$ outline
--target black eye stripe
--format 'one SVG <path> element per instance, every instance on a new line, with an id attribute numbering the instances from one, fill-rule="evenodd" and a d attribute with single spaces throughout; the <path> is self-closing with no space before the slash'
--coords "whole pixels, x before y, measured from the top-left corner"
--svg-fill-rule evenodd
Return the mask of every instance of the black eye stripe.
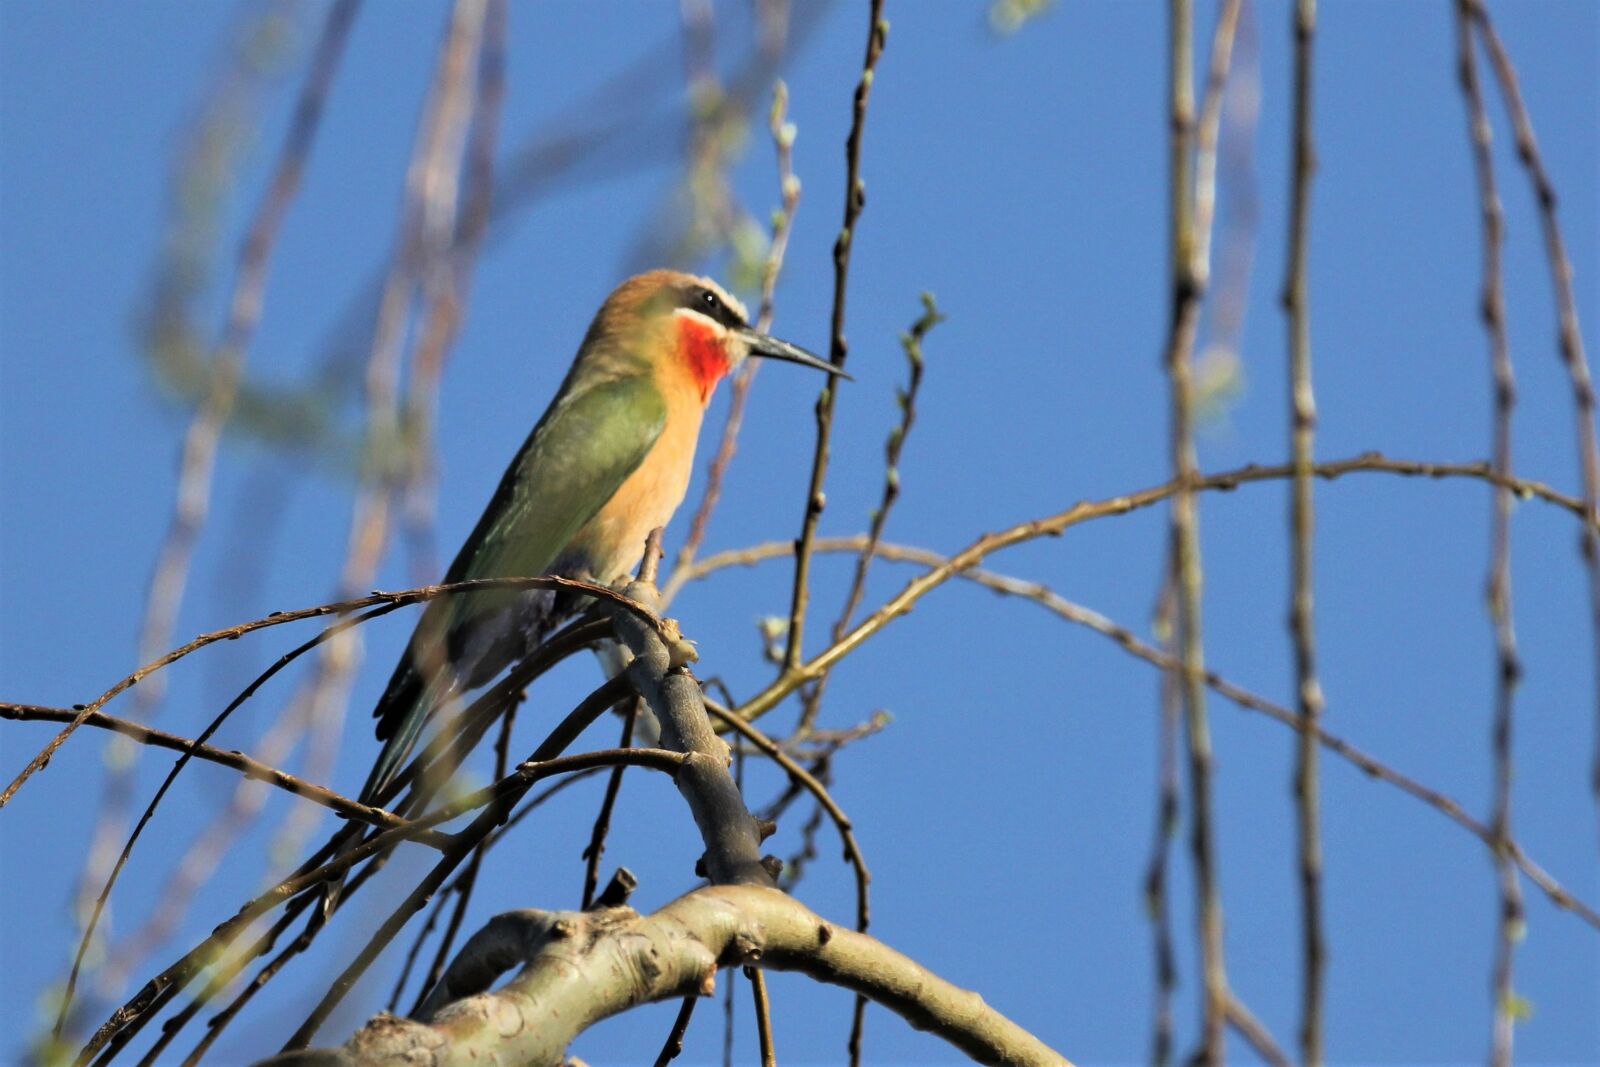
<path id="1" fill-rule="evenodd" d="M 705 286 L 692 285 L 686 287 L 679 293 L 678 306 L 693 310 L 710 318 L 722 325 L 732 328 L 744 326 L 744 319 L 714 292 Z"/>

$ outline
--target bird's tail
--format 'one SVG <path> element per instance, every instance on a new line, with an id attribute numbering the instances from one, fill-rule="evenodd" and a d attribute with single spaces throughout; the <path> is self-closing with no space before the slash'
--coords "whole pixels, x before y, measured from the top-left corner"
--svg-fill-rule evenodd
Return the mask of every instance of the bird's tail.
<path id="1" fill-rule="evenodd" d="M 377 737 L 385 743 L 358 797 L 360 803 L 375 806 L 393 783 L 414 748 L 433 709 L 448 700 L 454 689 L 454 681 L 449 671 L 442 671 L 431 685 L 426 681 L 408 653 L 402 657 L 374 711 L 374 717 L 378 719 Z M 324 889 L 322 907 L 325 916 L 337 903 L 345 877 L 343 872 L 329 880 Z M 364 834 L 356 833 L 337 855 L 341 855 L 358 846 Z"/>
<path id="2" fill-rule="evenodd" d="M 430 710 L 424 697 L 427 686 L 408 652 L 401 659 L 373 713 L 377 720 L 376 733 L 378 739 L 385 742 L 361 792 L 359 798 L 362 803 L 372 804 L 391 783 L 415 744 Z"/>

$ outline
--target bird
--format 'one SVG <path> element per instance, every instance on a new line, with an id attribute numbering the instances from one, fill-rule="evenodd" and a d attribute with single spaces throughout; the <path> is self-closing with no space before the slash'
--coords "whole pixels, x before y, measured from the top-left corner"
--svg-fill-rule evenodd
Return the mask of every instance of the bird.
<path id="1" fill-rule="evenodd" d="M 804 349 L 753 328 L 742 303 L 709 278 L 663 268 L 632 276 L 613 289 L 594 317 L 554 398 L 510 463 L 479 521 L 444 576 L 447 583 L 498 577 L 554 575 L 611 584 L 635 570 L 650 531 L 666 525 L 686 493 L 703 415 L 719 381 L 751 356 L 788 361 L 847 378 L 842 369 Z M 374 803 L 395 779 L 432 716 L 460 694 L 482 685 L 535 648 L 577 604 L 552 590 L 472 591 L 429 601 L 374 711 L 377 738 L 384 743 L 360 796 L 363 803 Z"/>

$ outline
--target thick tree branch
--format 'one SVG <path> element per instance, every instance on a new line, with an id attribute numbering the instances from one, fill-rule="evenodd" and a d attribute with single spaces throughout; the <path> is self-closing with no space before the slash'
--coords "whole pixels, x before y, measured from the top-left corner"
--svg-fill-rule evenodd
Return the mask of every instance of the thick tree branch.
<path id="1" fill-rule="evenodd" d="M 595 1022 L 643 1003 L 712 993 L 717 968 L 740 964 L 795 971 L 860 992 L 984 1064 L 1063 1065 L 1068 1061 L 970 992 L 953 985 L 872 938 L 829 923 L 783 893 L 766 887 L 724 885 L 699 888 L 646 917 L 624 907 L 591 912 L 520 911 L 499 916 L 468 941 L 445 975 L 437 1002 L 431 998 L 420 1023 L 380 1014 L 338 1048 L 283 1055 L 264 1062 L 272 1067 L 352 1067 L 427 1058 L 437 1067 L 495 1061 L 535 1065 L 560 1063 L 568 1045 Z M 499 975 L 521 964 L 523 970 L 500 991 L 485 992 Z"/>

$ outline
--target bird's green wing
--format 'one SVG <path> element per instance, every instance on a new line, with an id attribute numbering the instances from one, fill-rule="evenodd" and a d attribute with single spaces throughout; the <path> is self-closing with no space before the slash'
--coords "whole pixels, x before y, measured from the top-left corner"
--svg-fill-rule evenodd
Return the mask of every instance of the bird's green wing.
<path id="1" fill-rule="evenodd" d="M 495 577 L 535 576 L 545 573 L 581 527 L 595 515 L 650 452 L 666 421 L 666 404 L 648 375 L 629 375 L 570 386 L 550 406 L 507 470 L 482 517 L 447 572 L 446 582 Z M 431 600 L 375 711 L 378 738 L 387 742 L 362 795 L 376 795 L 393 775 L 417 738 L 430 711 L 426 677 L 448 661 L 448 647 L 480 617 L 512 605 L 519 593 L 494 589 Z"/>
<path id="2" fill-rule="evenodd" d="M 545 415 L 507 471 L 489 505 L 448 572 L 447 581 L 543 574 L 583 525 L 593 518 L 647 455 L 665 425 L 666 402 L 647 375 L 608 379 L 559 397 Z M 450 632 L 483 612 L 514 599 L 515 593 L 488 592 L 449 598 Z"/>

